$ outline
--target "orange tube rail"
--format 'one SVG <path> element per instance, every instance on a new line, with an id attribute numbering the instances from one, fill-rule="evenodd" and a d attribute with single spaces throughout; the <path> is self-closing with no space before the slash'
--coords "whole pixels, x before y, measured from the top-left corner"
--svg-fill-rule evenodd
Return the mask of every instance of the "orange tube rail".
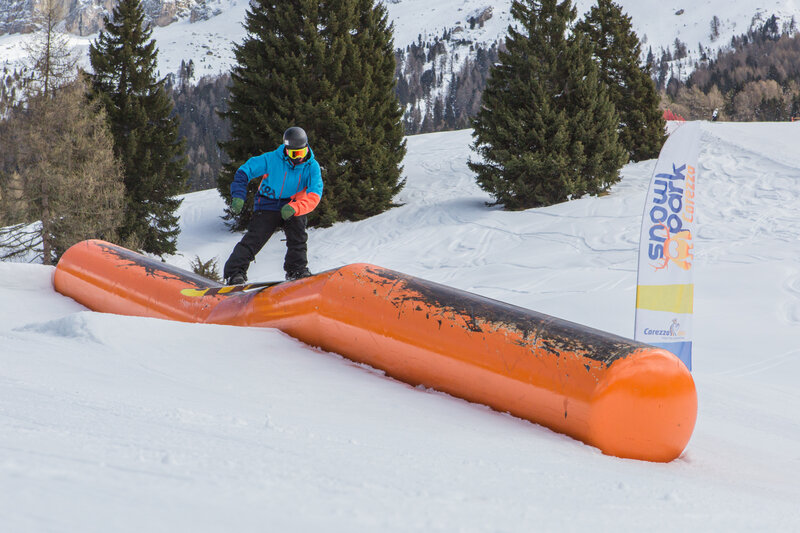
<path id="1" fill-rule="evenodd" d="M 76 244 L 63 255 L 55 271 L 55 289 L 96 311 L 195 322 L 279 328 L 302 341 L 385 371 L 388 375 L 413 385 L 421 384 L 535 422 L 599 448 L 604 453 L 620 457 L 665 462 L 680 456 L 692 435 L 697 413 L 697 398 L 694 382 L 687 368 L 672 353 L 611 334 L 368 264 L 353 264 L 308 278 L 256 291 L 194 298 L 181 295 L 181 289 L 208 286 L 209 280 L 106 242 L 93 240 Z"/>

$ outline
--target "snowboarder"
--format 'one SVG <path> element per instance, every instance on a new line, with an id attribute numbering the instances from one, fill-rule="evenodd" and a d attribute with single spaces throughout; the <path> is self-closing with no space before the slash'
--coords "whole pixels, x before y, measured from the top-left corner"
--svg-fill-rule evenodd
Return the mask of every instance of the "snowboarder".
<path id="1" fill-rule="evenodd" d="M 314 210 L 320 201 L 323 190 L 320 167 L 309 146 L 306 132 L 301 127 L 289 127 L 283 135 L 283 145 L 272 151 L 251 158 L 236 171 L 231 187 L 231 210 L 235 215 L 242 211 L 249 181 L 256 178 L 260 179 L 254 202 L 253 215 L 243 239 L 237 243 L 225 264 L 223 274 L 228 284 L 233 285 L 246 283 L 248 267 L 278 227 L 282 226 L 286 235 L 287 248 L 284 265 L 287 280 L 295 280 L 312 275 L 307 266 L 307 247 L 306 214 Z"/>

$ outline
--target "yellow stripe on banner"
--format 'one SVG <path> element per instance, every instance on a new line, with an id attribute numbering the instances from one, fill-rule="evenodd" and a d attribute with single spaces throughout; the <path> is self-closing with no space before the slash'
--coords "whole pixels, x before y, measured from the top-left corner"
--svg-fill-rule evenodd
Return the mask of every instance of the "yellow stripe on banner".
<path id="1" fill-rule="evenodd" d="M 636 305 L 637 309 L 644 309 L 656 311 L 663 311 L 687 314 L 693 313 L 693 284 L 676 284 L 674 285 L 641 285 L 637 286 L 637 301 Z"/>

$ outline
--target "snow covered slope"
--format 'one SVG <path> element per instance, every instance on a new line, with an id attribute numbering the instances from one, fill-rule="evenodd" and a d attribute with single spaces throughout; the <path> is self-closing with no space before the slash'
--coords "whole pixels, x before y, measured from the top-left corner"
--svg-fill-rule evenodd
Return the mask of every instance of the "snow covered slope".
<path id="1" fill-rule="evenodd" d="M 521 420 L 429 390 L 413 388 L 336 356 L 304 345 L 277 331 L 178 323 L 91 313 L 50 288 L 51 267 L 0 263 L 0 518 L 3 531 L 238 531 L 706 531 L 792 531 L 800 529 L 800 450 L 800 394 L 796 376 L 800 374 L 800 246 L 797 205 L 800 201 L 800 124 L 712 124 L 706 124 L 698 183 L 696 260 L 694 376 L 698 387 L 699 415 L 693 438 L 682 458 L 665 465 L 606 457 L 596 449 Z M 359 223 L 344 223 L 310 232 L 311 268 L 316 271 L 355 262 L 369 262 L 623 335 L 632 336 L 639 222 L 653 161 L 628 165 L 610 195 L 515 213 L 490 207 L 467 167 L 469 131 L 410 136 L 401 207 Z M 224 260 L 240 236 L 227 233 L 220 218 L 223 204 L 214 190 L 187 195 L 181 209 L 180 254 L 167 260 L 185 268 L 196 255 Z M 252 280 L 280 277 L 285 246 L 276 235 L 251 268 Z"/>
<path id="2" fill-rule="evenodd" d="M 755 2 L 748 0 L 698 0 L 691 2 L 684 0 L 617 0 L 618 4 L 632 17 L 633 26 L 644 43 L 644 50 L 651 46 L 656 55 L 672 46 L 676 38 L 687 44 L 689 50 L 697 59 L 699 43 L 712 50 L 730 43 L 731 37 L 746 33 L 755 17 L 765 20 L 774 13 L 782 23 L 789 23 L 793 16 L 800 19 L 800 4 L 793 0 L 782 0 Z M 385 0 L 389 18 L 395 26 L 395 47 L 402 48 L 418 40 L 429 41 L 449 30 L 461 27 L 461 38 L 479 43 L 490 43 L 503 38 L 512 19 L 509 11 L 511 0 L 488 1 L 484 0 Z M 234 60 L 231 49 L 232 43 L 242 41 L 245 33 L 242 25 L 248 0 L 208 0 L 209 11 L 220 15 L 192 23 L 188 15 L 167 26 L 155 28 L 153 35 L 159 46 L 159 68 L 163 74 L 178 71 L 181 60 L 193 59 L 197 77 L 227 71 Z M 0 36 L 0 66 L 17 64 L 25 55 L 20 43 L 30 36 L 16 34 Z M 73 36 L 72 40 L 86 63 L 88 44 L 98 36 L 94 34 L 84 37 Z M 710 25 L 714 15 L 720 19 L 720 36 L 712 41 Z M 576 0 L 579 17 L 594 5 L 594 0 Z M 483 24 L 471 27 L 468 20 L 488 11 L 492 14 Z"/>

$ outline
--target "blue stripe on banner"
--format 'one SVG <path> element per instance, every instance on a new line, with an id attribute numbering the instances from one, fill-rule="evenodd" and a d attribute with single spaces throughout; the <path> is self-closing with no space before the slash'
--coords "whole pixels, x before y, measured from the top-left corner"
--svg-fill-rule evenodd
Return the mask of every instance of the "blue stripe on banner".
<path id="1" fill-rule="evenodd" d="M 654 346 L 668 350 L 677 356 L 687 367 L 691 371 L 692 368 L 691 363 L 692 341 L 686 342 L 658 343 L 650 343 Z"/>

